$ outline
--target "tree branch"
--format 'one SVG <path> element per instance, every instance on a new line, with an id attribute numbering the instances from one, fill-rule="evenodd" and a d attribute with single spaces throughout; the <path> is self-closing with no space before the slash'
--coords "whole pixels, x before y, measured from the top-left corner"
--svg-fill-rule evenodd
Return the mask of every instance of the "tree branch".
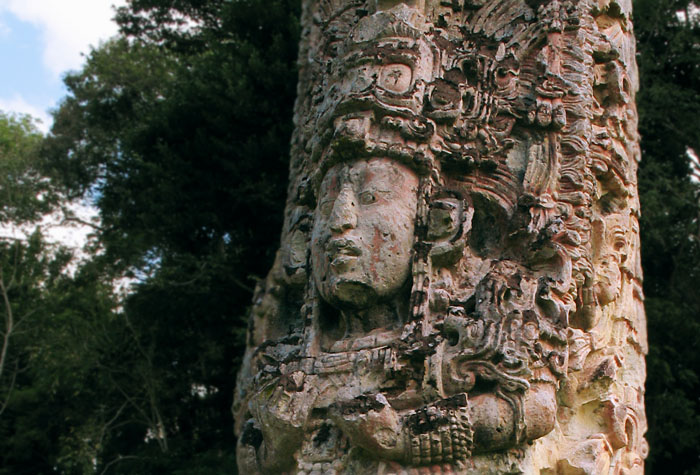
<path id="1" fill-rule="evenodd" d="M 147 373 L 144 378 L 144 384 L 148 397 L 151 414 L 156 422 L 155 426 L 156 438 L 161 449 L 164 453 L 168 451 L 168 441 L 164 423 L 158 407 L 155 388 L 153 386 L 154 377 L 152 373 L 153 364 L 151 356 L 143 347 L 136 331 L 125 312 L 124 317 L 127 325 L 131 332 L 135 342 L 147 365 Z"/>
<path id="2" fill-rule="evenodd" d="M 80 218 L 76 216 L 71 212 L 64 209 L 63 211 L 64 215 L 61 221 L 61 225 L 69 223 L 75 223 L 90 227 L 96 231 L 103 231 L 104 229 L 102 226 Z"/>
<path id="3" fill-rule="evenodd" d="M 10 339 L 14 328 L 14 320 L 11 305 L 4 280 L 3 268 L 0 266 L 0 293 L 1 291 L 5 309 L 5 331 L 3 337 L 2 347 L 0 350 L 0 379 L 1 379 L 5 368 L 8 350 L 9 350 Z"/>
<path id="4" fill-rule="evenodd" d="M 17 364 L 15 367 L 15 371 L 13 371 L 12 377 L 5 399 L 0 407 L 0 416 L 3 414 L 10 401 L 10 397 L 15 385 L 18 372 Z"/>
<path id="5" fill-rule="evenodd" d="M 130 459 L 138 459 L 142 457 L 134 456 L 125 456 L 119 455 L 118 457 L 106 464 L 104 468 L 100 473 L 100 475 L 102 475 L 106 474 L 109 469 L 112 466 L 117 463 Z"/>

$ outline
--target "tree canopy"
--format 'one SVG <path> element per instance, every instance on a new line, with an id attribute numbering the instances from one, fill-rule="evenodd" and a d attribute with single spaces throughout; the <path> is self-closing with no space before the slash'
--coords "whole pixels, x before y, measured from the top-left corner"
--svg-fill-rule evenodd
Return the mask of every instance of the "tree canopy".
<path id="1" fill-rule="evenodd" d="M 641 84 L 638 96 L 642 157 L 639 173 L 639 187 L 642 210 L 641 227 L 644 282 L 650 351 L 647 360 L 648 369 L 646 407 L 649 425 L 648 440 L 651 448 L 647 468 L 650 473 L 700 473 L 697 448 L 700 443 L 700 407 L 697 395 L 700 391 L 700 357 L 695 349 L 700 343 L 700 199 L 698 183 L 690 179 L 692 173 L 688 151 L 700 151 L 700 130 L 696 118 L 700 102 L 700 24 L 696 3 L 686 0 L 636 0 L 634 19 L 638 44 Z"/>
<path id="2" fill-rule="evenodd" d="M 45 455 L 33 463 L 30 450 L 6 450 L 17 455 L 3 462 L 9 473 L 151 473 L 214 474 L 235 472 L 235 446 L 230 409 L 239 358 L 243 352 L 247 313 L 256 283 L 267 272 L 278 245 L 286 186 L 292 110 L 295 97 L 299 6 L 293 0 L 235 2 L 132 2 L 117 13 L 122 34 L 91 52 L 83 69 L 65 76 L 68 93 L 55 113 L 51 133 L 39 144 L 45 172 L 61 197 L 90 197 L 98 208 L 100 219 L 90 257 L 71 281 L 77 292 L 89 289 L 96 294 L 92 313 L 65 315 L 66 324 L 84 325 L 81 337 L 62 330 L 43 342 L 57 357 L 32 361 L 37 372 L 27 382 L 35 394 L 34 404 L 50 390 L 69 403 L 40 405 L 57 418 L 50 433 L 40 432 L 39 410 L 31 421 L 20 420 L 28 407 L 16 400 L 15 418 L 0 421 L 5 440 L 23 441 Z M 64 293 L 65 312 L 77 312 L 84 297 Z M 115 288 L 126 279 L 131 287 L 127 296 L 118 295 Z M 69 350 L 71 337 L 82 343 Z"/>

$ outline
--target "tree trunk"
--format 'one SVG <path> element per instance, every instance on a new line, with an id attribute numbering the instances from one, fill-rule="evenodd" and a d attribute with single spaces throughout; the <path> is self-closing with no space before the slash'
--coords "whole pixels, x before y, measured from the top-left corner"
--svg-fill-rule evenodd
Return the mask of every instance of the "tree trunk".
<path id="1" fill-rule="evenodd" d="M 643 473 L 646 423 L 643 401 L 647 344 L 641 281 L 636 170 L 640 157 L 634 96 L 638 84 L 629 0 L 304 0 L 299 86 L 285 223 L 275 266 L 256 292 L 245 359 L 234 404 L 240 473 L 461 473 L 596 474 Z"/>

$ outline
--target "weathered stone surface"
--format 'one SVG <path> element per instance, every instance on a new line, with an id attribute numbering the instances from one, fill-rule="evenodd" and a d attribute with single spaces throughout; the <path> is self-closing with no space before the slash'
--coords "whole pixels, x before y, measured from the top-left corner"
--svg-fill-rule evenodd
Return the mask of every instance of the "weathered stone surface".
<path id="1" fill-rule="evenodd" d="M 636 171 L 639 154 L 634 97 L 637 83 L 630 0 L 305 0 L 299 90 L 285 225 L 275 266 L 256 292 L 245 361 L 239 377 L 234 409 L 241 473 L 333 473 L 596 474 L 643 473 L 646 425 L 643 405 L 646 341 L 639 253 Z"/>

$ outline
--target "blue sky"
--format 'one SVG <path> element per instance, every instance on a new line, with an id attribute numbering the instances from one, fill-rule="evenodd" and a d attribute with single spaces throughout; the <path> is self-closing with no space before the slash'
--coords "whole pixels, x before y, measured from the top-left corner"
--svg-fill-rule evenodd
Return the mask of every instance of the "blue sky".
<path id="1" fill-rule="evenodd" d="M 115 34 L 117 29 L 112 20 L 114 4 L 123 5 L 126 0 L 0 0 L 0 61 L 3 73 L 0 77 L 0 110 L 7 112 L 28 113 L 42 120 L 41 129 L 47 131 L 51 121 L 48 111 L 57 105 L 66 92 L 61 79 L 66 71 L 79 69 L 84 61 L 82 54 L 88 53 L 91 45 L 96 45 Z"/>

